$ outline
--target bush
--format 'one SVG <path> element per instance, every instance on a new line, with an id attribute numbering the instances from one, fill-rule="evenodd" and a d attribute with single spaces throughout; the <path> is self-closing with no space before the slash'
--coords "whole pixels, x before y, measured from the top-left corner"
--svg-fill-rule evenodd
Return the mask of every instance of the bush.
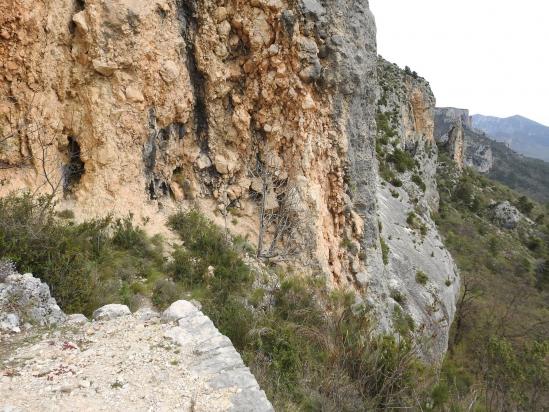
<path id="1" fill-rule="evenodd" d="M 422 179 L 418 174 L 413 174 L 412 177 L 412 182 L 414 182 L 424 193 L 426 190 L 426 185 Z"/>
<path id="2" fill-rule="evenodd" d="M 241 258 L 238 252 L 229 241 L 225 233 L 209 221 L 198 212 L 194 210 L 186 213 L 181 212 L 170 217 L 169 225 L 180 237 L 184 243 L 184 249 L 176 249 L 172 256 L 174 260 L 170 266 L 171 272 L 176 280 L 183 282 L 188 287 L 202 287 L 209 285 L 218 291 L 223 293 L 240 289 L 251 282 L 251 274 L 248 267 Z M 213 272 L 210 278 L 209 269 L 211 265 Z"/>
<path id="3" fill-rule="evenodd" d="M 388 265 L 389 261 L 389 257 L 390 249 L 388 245 L 383 237 L 381 237 L 380 240 L 382 255 L 383 264 Z"/>
<path id="4" fill-rule="evenodd" d="M 418 230 L 420 233 L 422 237 L 426 236 L 428 232 L 428 228 L 427 227 L 420 219 L 416 214 L 415 212 L 409 212 L 406 222 L 411 229 Z"/>
<path id="5" fill-rule="evenodd" d="M 37 198 L 28 195 L 0 198 L 0 256 L 11 259 L 21 272 L 31 272 L 49 285 L 52 294 L 65 312 L 90 314 L 98 307 L 108 303 L 128 301 L 129 287 L 135 280 L 148 277 L 153 270 L 162 270 L 163 262 L 161 250 L 156 246 L 138 229 L 132 226 L 129 220 L 113 222 L 110 218 L 94 220 L 79 224 L 72 224 L 58 218 L 51 199 L 46 197 Z"/>
<path id="6" fill-rule="evenodd" d="M 416 163 L 413 157 L 406 151 L 396 148 L 393 153 L 389 155 L 387 159 L 394 164 L 398 172 L 402 173 L 407 171 L 412 170 L 416 167 Z"/>
<path id="7" fill-rule="evenodd" d="M 417 271 L 416 275 L 416 279 L 415 277 L 417 283 L 422 285 L 426 285 L 429 279 L 425 272 L 421 271 Z"/>
<path id="8" fill-rule="evenodd" d="M 172 281 L 167 279 L 160 279 L 155 282 L 152 295 L 152 303 L 157 307 L 162 310 L 166 309 L 170 305 L 174 302 L 181 299 L 182 292 L 181 287 Z"/>

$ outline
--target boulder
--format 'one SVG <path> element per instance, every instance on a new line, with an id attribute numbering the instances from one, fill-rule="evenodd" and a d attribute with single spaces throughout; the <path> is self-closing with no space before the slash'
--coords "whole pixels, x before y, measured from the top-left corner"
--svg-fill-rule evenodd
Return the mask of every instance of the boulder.
<path id="1" fill-rule="evenodd" d="M 184 300 L 180 300 L 171 304 L 169 308 L 164 311 L 162 315 L 162 321 L 167 322 L 178 321 L 178 320 L 194 314 L 198 311 L 197 307 L 190 302 Z"/>
<path id="2" fill-rule="evenodd" d="M 67 317 L 67 319 L 66 324 L 73 325 L 81 325 L 85 324 L 89 321 L 88 320 L 86 316 L 82 314 L 72 314 Z"/>
<path id="3" fill-rule="evenodd" d="M 98 59 L 94 59 L 93 61 L 92 59 L 92 65 L 95 71 L 103 75 L 104 76 L 111 76 L 118 68 L 119 67 L 115 64 L 110 62 L 106 62 L 102 60 Z"/>
<path id="4" fill-rule="evenodd" d="M 318 0 L 300 0 L 300 7 L 302 12 L 305 16 L 314 20 L 318 21 L 326 14 L 326 10 L 323 7 Z"/>
<path id="5" fill-rule="evenodd" d="M 141 321 L 147 322 L 153 320 L 158 319 L 160 318 L 160 314 L 151 308 L 146 307 L 138 310 L 134 313 L 134 317 Z"/>
<path id="6" fill-rule="evenodd" d="M 196 165 L 200 171 L 201 170 L 208 168 L 212 165 L 212 161 L 210 159 L 207 154 L 202 153 L 197 159 L 196 161 Z"/>
<path id="7" fill-rule="evenodd" d="M 61 311 L 54 298 L 51 297 L 49 287 L 31 274 L 26 274 L 22 275 L 15 272 L 14 267 L 4 264 L 0 274 L 0 317 L 6 322 L 13 323 L 15 315 L 18 320 L 17 326 L 21 323 L 27 323 L 36 324 L 42 326 L 49 326 L 63 323 L 66 319 L 66 315 Z"/>
<path id="8" fill-rule="evenodd" d="M 170 84 L 172 83 L 179 77 L 180 73 L 178 66 L 175 62 L 169 60 L 164 63 L 164 64 L 160 72 L 162 78 L 166 83 Z"/>
<path id="9" fill-rule="evenodd" d="M 92 316 L 94 320 L 100 321 L 103 320 L 109 320 L 114 319 L 119 317 L 131 315 L 131 311 L 129 309 L 126 305 L 118 304 L 110 304 L 102 307 L 94 311 Z"/>
<path id="10" fill-rule="evenodd" d="M 517 227 L 519 222 L 522 220 L 522 215 L 518 209 L 511 205 L 509 201 L 505 201 L 496 205 L 493 209 L 493 218 L 496 223 L 500 226 L 506 229 L 513 229 Z"/>
<path id="11" fill-rule="evenodd" d="M 19 316 L 13 313 L 7 314 L 0 314 L 0 331 L 7 332 L 13 332 L 17 333 L 20 332 L 20 321 Z"/>

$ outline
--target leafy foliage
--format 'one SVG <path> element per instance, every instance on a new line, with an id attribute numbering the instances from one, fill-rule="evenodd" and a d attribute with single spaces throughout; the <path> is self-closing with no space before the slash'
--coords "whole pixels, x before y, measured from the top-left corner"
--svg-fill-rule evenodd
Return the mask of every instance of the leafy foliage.
<path id="1" fill-rule="evenodd" d="M 31 272 L 49 285 L 60 306 L 67 312 L 91 314 L 94 309 L 106 303 L 119 302 L 132 306 L 133 302 L 128 292 L 132 285 L 137 285 L 152 276 L 163 264 L 162 249 L 159 243 L 153 241 L 131 223 L 131 218 L 116 220 L 108 218 L 76 224 L 59 219 L 49 198 L 34 198 L 28 195 L 0 199 L 0 256 L 13 261 L 21 272 Z"/>
<path id="2" fill-rule="evenodd" d="M 463 287 L 450 339 L 450 350 L 444 365 L 441 381 L 438 386 L 443 393 L 442 404 L 455 407 L 472 405 L 479 410 L 492 411 L 509 410 L 542 411 L 549 399 L 548 355 L 549 333 L 546 284 L 540 285 L 540 280 L 549 256 L 549 231 L 546 225 L 524 222 L 513 230 L 502 229 L 492 222 L 491 204 L 507 200 L 520 207 L 523 212 L 534 216 L 543 214 L 544 207 L 485 177 L 467 169 L 460 174 L 449 159 L 443 159 L 439 172 L 439 185 L 441 197 L 441 208 L 435 219 L 446 244 L 454 257 L 462 275 Z"/>

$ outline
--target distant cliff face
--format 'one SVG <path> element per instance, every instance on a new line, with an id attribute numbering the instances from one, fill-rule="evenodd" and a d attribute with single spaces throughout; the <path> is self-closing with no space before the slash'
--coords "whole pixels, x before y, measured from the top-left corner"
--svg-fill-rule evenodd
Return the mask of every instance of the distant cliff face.
<path id="1" fill-rule="evenodd" d="M 372 301 L 389 329 L 395 316 L 408 316 L 438 336 L 430 351 L 440 357 L 445 347 L 459 282 L 449 255 L 441 244 L 428 212 L 437 208 L 434 106 L 436 104 L 427 82 L 376 58 L 376 28 L 367 0 L 53 0 L 47 5 L 24 0 L 10 0 L 0 12 L 0 196 L 21 189 L 56 194 L 60 207 L 74 210 L 78 218 L 131 214 L 150 231 L 164 232 L 164 220 L 174 209 L 196 207 L 233 233 L 248 237 L 262 256 L 272 260 L 291 260 L 307 273 L 323 273 L 331 287 L 353 287 L 358 295 Z M 390 129 L 393 142 L 384 154 L 401 185 L 392 189 L 379 178 L 379 130 L 387 132 Z M 425 273 L 429 281 L 418 286 L 414 276 Z M 406 302 L 398 300 L 397 292 L 406 295 Z M 386 131 L 383 117 L 391 122 Z"/>
<path id="2" fill-rule="evenodd" d="M 549 161 L 549 127 L 546 126 L 521 116 L 514 116 L 505 118 L 477 115 L 472 116 L 472 126 L 486 133 L 494 139 L 500 142 L 506 143 L 511 149 L 518 153 L 534 158 Z"/>
<path id="3" fill-rule="evenodd" d="M 459 167 L 469 166 L 482 173 L 489 172 L 493 165 L 493 157 L 491 145 L 482 143 L 478 138 L 478 134 L 472 127 L 472 122 L 467 109 L 446 108 L 437 108 L 435 112 L 435 140 L 447 150 L 452 158 Z"/>

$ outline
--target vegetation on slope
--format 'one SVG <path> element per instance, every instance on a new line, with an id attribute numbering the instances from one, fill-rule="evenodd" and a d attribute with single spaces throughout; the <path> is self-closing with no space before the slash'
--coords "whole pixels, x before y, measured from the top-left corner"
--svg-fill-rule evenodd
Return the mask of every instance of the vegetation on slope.
<path id="1" fill-rule="evenodd" d="M 31 271 L 48 283 L 64 311 L 89 313 L 104 303 L 121 302 L 136 308 L 149 298 L 161 309 L 177 299 L 197 299 L 222 333 L 229 336 L 278 410 L 331 411 L 382 410 L 405 408 L 412 410 L 458 411 L 541 410 L 547 401 L 547 290 L 549 286 L 547 236 L 549 230 L 541 206 L 469 171 L 459 177 L 447 159 L 440 179 L 442 206 L 436 220 L 462 272 L 465 285 L 451 339 L 451 347 L 442 372 L 438 373 L 420 360 L 410 334 L 414 327 L 401 327 L 400 336 L 379 336 L 375 334 L 376 325 L 364 305 L 355 305 L 352 294 L 329 291 L 320 278 L 304 278 L 291 270 L 264 266 L 250 257 L 254 252 L 244 239 L 232 238 L 195 211 L 182 212 L 170 217 L 169 225 L 184 243 L 166 254 L 160 238 L 150 238 L 128 220 L 105 219 L 76 224 L 68 212 L 56 213 L 48 199 L 35 199 L 29 196 L 0 199 L 0 257 L 14 260 L 21 271 Z M 509 199 L 539 223 L 533 229 L 528 225 L 506 232 L 491 223 L 489 202 Z M 419 271 L 415 280 L 421 284 L 425 278 Z"/>
<path id="2" fill-rule="evenodd" d="M 501 183 L 540 202 L 549 202 L 549 163 L 541 160 L 531 158 L 518 154 L 509 148 L 503 143 L 494 141 L 483 134 L 475 131 L 467 130 L 467 138 L 476 143 L 491 147 L 493 155 L 493 166 L 487 174 L 488 177 Z"/>
<path id="3" fill-rule="evenodd" d="M 150 298 L 161 310 L 176 299 L 197 299 L 220 330 L 230 338 L 265 390 L 277 410 L 332 411 L 380 410 L 404 406 L 422 408 L 434 406 L 432 386 L 436 375 L 418 359 L 416 348 L 406 334 L 411 329 L 403 328 L 403 337 L 381 336 L 374 333 L 375 325 L 364 306 L 354 304 L 353 295 L 343 292 L 330 292 L 320 278 L 304 278 L 288 269 L 266 267 L 245 254 L 255 255 L 244 239 L 232 238 L 195 211 L 181 212 L 171 217 L 168 224 L 180 237 L 183 244 L 168 254 L 161 249 L 162 239 L 148 237 L 128 219 L 122 220 L 105 219 L 75 224 L 69 212 L 55 213 L 51 201 L 24 196 L 0 200 L 0 257 L 15 261 L 20 271 L 31 271 L 50 285 L 53 293 L 65 311 L 89 313 L 102 304 L 118 302 L 136 307 Z"/>
<path id="4" fill-rule="evenodd" d="M 549 402 L 549 377 L 548 373 L 549 333 L 548 309 L 549 285 L 548 279 L 549 243 L 548 208 L 534 202 L 468 169 L 459 175 L 449 158 L 442 158 L 439 176 L 439 191 L 441 195 L 441 208 L 435 220 L 460 270 L 463 281 L 462 293 L 452 331 L 449 351 L 443 371 L 441 384 L 448 393 L 448 405 L 457 410 L 467 410 L 466 405 L 474 405 L 473 410 L 486 411 L 518 410 L 529 411 L 541 411 Z M 492 222 L 492 204 L 508 200 L 526 214 L 531 221 L 524 220 L 515 230 L 502 229 Z"/>

